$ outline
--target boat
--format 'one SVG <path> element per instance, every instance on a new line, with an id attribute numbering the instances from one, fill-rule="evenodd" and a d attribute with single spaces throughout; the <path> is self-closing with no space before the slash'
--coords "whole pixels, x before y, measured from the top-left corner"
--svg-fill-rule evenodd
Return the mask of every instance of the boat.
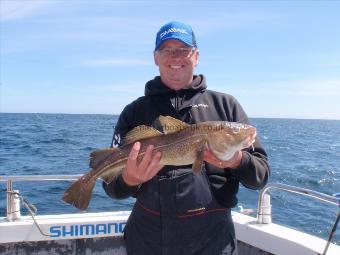
<path id="1" fill-rule="evenodd" d="M 123 236 L 123 230 L 131 211 L 84 213 L 45 215 L 35 215 L 35 208 L 25 199 L 21 197 L 19 191 L 13 189 L 13 183 L 21 181 L 69 181 L 78 179 L 81 175 L 28 175 L 24 176 L 0 176 L 0 183 L 6 184 L 7 200 L 7 210 L 6 217 L 0 217 L 0 255 L 18 254 L 28 254 L 32 255 L 51 254 L 91 254 L 102 255 L 106 254 L 125 255 L 126 251 Z M 269 183 L 260 191 L 258 202 L 257 217 L 246 215 L 241 212 L 232 211 L 232 217 L 234 222 L 239 251 L 239 255 L 316 255 L 321 254 L 340 255 L 340 246 L 331 242 L 331 237 L 327 241 L 315 236 L 284 226 L 272 222 L 270 197 L 269 190 L 278 189 L 314 198 L 326 203 L 335 205 L 339 211 L 340 201 L 339 196 L 333 196 L 302 188 L 276 183 Z M 21 216 L 21 206 L 26 206 L 29 215 Z M 336 228 L 337 222 L 333 226 L 333 233 Z"/>

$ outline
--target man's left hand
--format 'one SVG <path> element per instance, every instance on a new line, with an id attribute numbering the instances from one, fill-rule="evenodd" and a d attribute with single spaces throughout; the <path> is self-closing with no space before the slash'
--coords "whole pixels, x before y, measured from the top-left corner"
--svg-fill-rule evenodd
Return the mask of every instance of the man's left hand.
<path id="1" fill-rule="evenodd" d="M 233 156 L 233 157 L 226 161 L 221 160 L 216 157 L 215 156 L 211 151 L 208 150 L 204 152 L 204 161 L 205 161 L 217 167 L 222 168 L 236 168 L 240 166 L 242 159 L 243 155 L 241 151 L 237 151 Z"/>

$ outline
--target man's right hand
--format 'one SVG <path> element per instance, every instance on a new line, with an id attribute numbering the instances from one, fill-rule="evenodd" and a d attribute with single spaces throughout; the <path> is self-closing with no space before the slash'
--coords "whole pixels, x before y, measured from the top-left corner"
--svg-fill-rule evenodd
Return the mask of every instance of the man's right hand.
<path id="1" fill-rule="evenodd" d="M 137 159 L 141 146 L 140 142 L 135 142 L 129 154 L 126 166 L 122 173 L 122 177 L 125 183 L 131 186 L 136 186 L 141 184 L 149 180 L 155 176 L 164 165 L 160 165 L 161 153 L 157 152 L 154 156 L 153 153 L 154 145 L 149 145 L 146 150 L 145 154 L 143 158 L 139 163 Z"/>

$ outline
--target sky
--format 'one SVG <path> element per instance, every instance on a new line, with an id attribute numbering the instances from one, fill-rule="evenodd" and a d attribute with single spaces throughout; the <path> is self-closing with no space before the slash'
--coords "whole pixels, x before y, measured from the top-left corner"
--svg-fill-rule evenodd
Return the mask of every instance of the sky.
<path id="1" fill-rule="evenodd" d="M 125 106 L 138 97 L 143 96 L 145 83 L 160 73 L 152 60 L 156 33 L 163 24 L 175 20 L 190 24 L 195 32 L 201 59 L 194 73 L 206 75 L 208 88 L 233 95 L 241 104 L 250 117 L 326 119 L 340 119 L 340 1 L 146 1 L 62 0 L 0 0 L 0 15 L 1 19 L 0 38 L 0 107 L 2 112 L 119 114 Z"/>

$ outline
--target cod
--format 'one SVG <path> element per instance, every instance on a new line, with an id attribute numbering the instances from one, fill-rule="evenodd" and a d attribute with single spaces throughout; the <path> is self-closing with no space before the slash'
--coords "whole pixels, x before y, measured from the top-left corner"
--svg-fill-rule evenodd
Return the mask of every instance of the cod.
<path id="1" fill-rule="evenodd" d="M 213 121 L 202 122 L 197 124 L 190 125 L 169 116 L 159 116 L 158 120 L 163 129 L 163 132 L 146 125 L 137 126 L 126 135 L 123 146 L 119 148 L 108 148 L 95 151 L 90 154 L 90 166 L 92 170 L 86 173 L 71 185 L 64 193 L 63 200 L 79 209 L 84 210 L 88 207 L 96 180 L 99 178 L 108 183 L 112 182 L 115 178 L 125 168 L 131 148 L 135 142 L 139 141 L 141 144 L 140 152 L 136 160 L 141 161 L 146 151 L 147 145 L 154 145 L 153 153 L 161 152 L 160 165 L 172 165 L 176 166 L 192 164 L 192 170 L 196 173 L 200 171 L 203 163 L 204 151 L 209 149 L 219 160 L 229 160 L 237 151 L 251 146 L 255 140 L 256 130 L 253 126 L 245 124 L 233 122 Z"/>

